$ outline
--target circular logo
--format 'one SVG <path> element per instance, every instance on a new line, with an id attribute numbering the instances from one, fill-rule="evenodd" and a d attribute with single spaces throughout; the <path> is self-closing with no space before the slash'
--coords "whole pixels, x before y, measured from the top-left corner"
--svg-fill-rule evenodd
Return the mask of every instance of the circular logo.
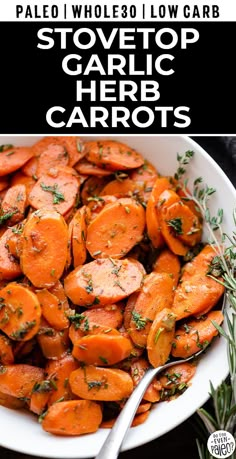
<path id="1" fill-rule="evenodd" d="M 223 430 L 218 430 L 211 434 L 208 439 L 207 446 L 209 453 L 215 458 L 226 458 L 230 457 L 233 453 L 235 449 L 235 440 L 232 434 L 227 431 Z"/>

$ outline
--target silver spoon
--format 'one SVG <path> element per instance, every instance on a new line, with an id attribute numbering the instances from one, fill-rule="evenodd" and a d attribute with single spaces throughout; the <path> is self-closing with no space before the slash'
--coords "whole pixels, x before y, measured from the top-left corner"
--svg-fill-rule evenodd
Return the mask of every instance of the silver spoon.
<path id="1" fill-rule="evenodd" d="M 156 376 L 164 370 L 178 364 L 188 362 L 196 358 L 206 350 L 206 347 L 205 347 L 195 354 L 185 359 L 170 362 L 159 367 L 155 368 L 151 368 L 146 371 L 145 374 L 136 387 L 123 408 L 109 434 L 95 459 L 116 459 L 118 456 L 126 434 L 132 422 L 136 412 L 145 392 L 155 376 Z M 227 298 L 225 293 L 222 304 L 222 311 L 223 313 Z"/>

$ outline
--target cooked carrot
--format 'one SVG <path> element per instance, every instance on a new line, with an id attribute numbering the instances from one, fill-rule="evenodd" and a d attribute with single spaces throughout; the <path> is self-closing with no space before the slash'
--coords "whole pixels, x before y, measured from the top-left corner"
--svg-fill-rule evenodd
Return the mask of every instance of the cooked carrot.
<path id="1" fill-rule="evenodd" d="M 71 223 L 72 225 L 72 235 L 71 244 L 73 259 L 73 264 L 75 268 L 80 265 L 84 264 L 86 260 L 87 252 L 86 248 L 87 228 L 87 223 L 89 215 L 86 206 L 81 207 L 75 214 Z"/>
<path id="2" fill-rule="evenodd" d="M 110 195 L 106 195 L 102 197 L 101 196 L 88 198 L 89 201 L 87 205 L 87 209 L 89 208 L 90 212 L 91 210 L 89 221 L 90 222 L 102 211 L 105 206 L 105 205 L 113 203 L 117 201 L 117 198 L 114 196 Z"/>
<path id="3" fill-rule="evenodd" d="M 90 336 L 92 335 L 103 334 L 115 336 L 120 336 L 120 334 L 118 330 L 117 329 L 98 324 L 99 323 L 88 321 L 88 320 L 84 314 L 79 314 L 80 318 L 78 318 L 78 322 L 73 322 L 69 329 L 69 337 L 75 347 L 83 337 L 88 335 Z M 76 358 L 77 351 L 76 348 L 73 354 Z"/>
<path id="4" fill-rule="evenodd" d="M 92 176 L 87 179 L 84 184 L 82 190 L 81 195 L 81 199 L 83 204 L 86 205 L 88 204 L 88 198 L 97 197 L 98 197 L 101 191 L 108 182 L 109 180 L 108 178 Z"/>
<path id="5" fill-rule="evenodd" d="M 148 336 L 147 340 L 147 344 L 148 360 L 154 367 L 158 367 L 162 365 L 167 361 L 171 351 L 172 342 L 174 338 L 175 332 L 175 316 L 170 309 L 166 308 L 159 312 L 158 312 L 151 326 Z"/>
<path id="6" fill-rule="evenodd" d="M 157 248 L 163 245 L 163 240 L 160 229 L 160 222 L 158 214 L 157 209 L 158 200 L 163 191 L 170 189 L 172 186 L 169 179 L 166 176 L 161 178 L 157 178 L 152 189 L 151 194 L 147 203 L 146 213 L 146 217 L 147 229 L 148 235 L 154 247 Z"/>
<path id="7" fill-rule="evenodd" d="M 83 158 L 83 159 L 78 162 L 75 167 L 75 168 L 79 173 L 83 175 L 98 176 L 98 177 L 107 176 L 111 175 L 111 172 L 95 165 Z"/>
<path id="8" fill-rule="evenodd" d="M 29 197 L 29 202 L 35 209 L 39 209 L 46 206 L 56 210 L 63 215 L 67 213 L 71 209 L 75 203 L 79 187 L 78 182 L 74 174 L 73 169 L 68 168 L 64 167 L 65 168 L 60 168 L 54 169 L 55 173 L 51 174 L 50 171 L 46 174 L 41 176 L 31 191 Z"/>
<path id="9" fill-rule="evenodd" d="M 93 141 L 85 143 L 86 158 L 91 162 L 99 166 L 102 166 L 110 170 L 126 170 L 136 168 L 140 166 L 145 162 L 141 155 L 131 148 L 126 145 L 116 141 L 106 140 L 101 141 Z"/>
<path id="10" fill-rule="evenodd" d="M 52 168 L 56 168 L 59 166 L 67 166 L 69 161 L 69 157 L 67 152 L 63 146 L 61 145 L 53 144 L 49 144 L 46 149 L 42 152 L 38 158 L 36 173 L 36 177 L 39 178 L 44 175 Z"/>
<path id="11" fill-rule="evenodd" d="M 83 312 L 83 314 L 88 320 L 90 322 L 96 323 L 105 327 L 110 328 L 120 328 L 122 324 L 123 320 L 123 307 L 122 305 L 118 303 L 119 304 L 111 304 L 106 305 L 103 307 L 93 307 L 89 310 Z"/>
<path id="12" fill-rule="evenodd" d="M 94 402 L 87 400 L 73 400 L 69 401 L 61 402 L 51 406 L 48 411 L 42 422 L 42 426 L 44 430 L 55 435 L 70 436 L 92 433 L 97 431 L 102 420 L 102 411 L 100 405 Z"/>
<path id="13" fill-rule="evenodd" d="M 120 336 L 105 334 L 99 334 L 87 336 L 84 337 L 79 340 L 74 347 L 72 353 L 75 358 L 80 361 L 88 365 L 105 366 L 112 365 L 121 361 L 130 356 L 132 346 L 129 340 L 121 335 Z"/>
<path id="14" fill-rule="evenodd" d="M 175 287 L 178 283 L 178 279 L 179 281 L 181 267 L 179 258 L 174 253 L 167 249 L 165 249 L 161 251 L 161 252 L 158 256 L 153 266 L 153 271 L 157 273 L 168 273 L 173 279 Z"/>
<path id="15" fill-rule="evenodd" d="M 129 298 L 126 304 L 124 311 L 124 326 L 126 330 L 129 330 L 130 326 L 130 322 L 132 317 L 132 312 L 136 303 L 139 294 L 138 292 L 134 292 Z"/>
<path id="16" fill-rule="evenodd" d="M 160 383 L 163 389 L 171 389 L 175 387 L 180 385 L 185 384 L 190 381 L 193 377 L 196 371 L 196 365 L 191 363 L 186 363 L 178 364 L 171 367 L 162 374 L 159 378 Z"/>
<path id="17" fill-rule="evenodd" d="M 140 381 L 144 375 L 148 368 L 150 368 L 150 365 L 147 360 L 141 357 L 133 363 L 132 364 L 130 369 L 131 373 L 131 376 L 133 380 L 134 386 L 137 386 Z M 161 387 L 160 383 L 156 388 L 155 384 L 159 381 L 155 378 L 150 384 L 143 397 L 143 400 L 153 403 L 158 402 L 160 399 L 160 393 Z"/>
<path id="18" fill-rule="evenodd" d="M 9 184 L 9 180 L 8 176 L 2 176 L 4 177 L 0 177 L 0 191 L 1 191 L 5 190 L 8 186 Z"/>
<path id="19" fill-rule="evenodd" d="M 0 392 L 0 406 L 3 406 L 10 409 L 22 409 L 25 405 L 25 401 L 4 393 L 2 392 Z"/>
<path id="20" fill-rule="evenodd" d="M 197 216 L 191 211 L 189 207 L 181 202 L 175 203 L 168 207 L 166 209 L 164 204 L 161 211 L 162 217 L 162 222 L 161 227 L 163 232 L 163 219 L 169 228 L 170 233 L 173 237 L 178 239 L 185 244 L 191 247 L 195 246 L 196 244 L 200 242 L 202 234 L 202 227 Z M 174 244 L 171 237 L 165 239 L 167 243 L 172 244 L 171 247 L 173 251 Z"/>
<path id="21" fill-rule="evenodd" d="M 110 259 L 99 259 L 86 264 L 81 267 L 78 267 L 65 278 L 64 285 L 66 294 L 71 300 L 75 304 L 83 306 L 88 306 L 94 304 L 104 305 L 119 301 L 125 298 L 138 289 L 139 289 L 142 281 L 143 275 L 142 265 L 136 261 L 127 259 L 114 261 Z"/>
<path id="22" fill-rule="evenodd" d="M 68 240 L 67 227 L 63 218 L 58 212 L 48 209 L 40 209 L 32 214 L 29 218 L 24 227 L 22 241 L 22 253 L 20 259 L 21 267 L 23 272 L 30 280 L 34 286 L 41 288 L 47 288 L 55 284 L 61 276 L 65 266 L 67 254 L 67 242 Z"/>
<path id="23" fill-rule="evenodd" d="M 35 156 L 40 156 L 47 148 L 51 144 L 60 145 L 64 146 L 65 149 L 69 156 L 69 166 L 73 167 L 83 156 L 85 154 L 82 140 L 76 137 L 72 136 L 51 137 L 45 137 L 41 139 L 32 146 L 33 151 Z"/>
<path id="24" fill-rule="evenodd" d="M 50 325 L 52 327 L 59 331 L 69 327 L 69 321 L 66 315 L 66 310 L 55 295 L 50 292 L 46 289 L 41 290 L 37 291 L 36 295 L 39 301 L 42 310 L 42 314 Z"/>
<path id="25" fill-rule="evenodd" d="M 63 397 L 63 400 L 68 400 L 74 397 L 71 391 L 69 383 L 69 377 L 72 371 L 76 370 L 79 366 L 78 362 L 74 359 L 72 355 L 69 354 L 64 357 L 58 360 L 50 360 L 45 367 L 45 371 L 47 376 L 47 380 L 51 381 L 50 385 L 52 389 L 49 395 L 48 405 L 51 405 L 56 402 Z"/>
<path id="26" fill-rule="evenodd" d="M 36 182 L 37 178 L 36 174 L 38 162 L 38 157 L 32 157 L 21 169 L 22 173 L 31 178 L 33 178 Z"/>
<path id="27" fill-rule="evenodd" d="M 172 342 L 172 356 L 177 357 L 186 358 L 196 353 L 201 349 L 207 346 L 211 342 L 214 337 L 218 335 L 218 331 L 215 327 L 212 322 L 213 321 L 220 325 L 223 321 L 224 317 L 221 311 L 210 311 L 207 315 L 198 320 L 191 320 L 176 330 L 175 338 Z"/>
<path id="28" fill-rule="evenodd" d="M 0 290 L 1 303 L 0 314 L 0 329 L 12 339 L 18 341 L 29 341 L 38 331 L 40 324 L 41 310 L 39 302 L 36 295 L 33 292 L 21 285 L 16 283 L 9 283 L 7 286 Z"/>
<path id="29" fill-rule="evenodd" d="M 84 399 L 103 401 L 114 401 L 121 400 L 128 397 L 131 393 L 133 389 L 133 384 L 132 379 L 128 373 L 122 370 L 116 369 L 97 367 L 90 365 L 76 370 L 71 373 L 69 380 L 70 385 L 73 393 Z"/>
<path id="30" fill-rule="evenodd" d="M 154 320 L 157 313 L 165 308 L 171 307 L 173 300 L 173 279 L 166 273 L 152 273 L 147 276 L 139 293 L 132 313 L 132 317 L 130 323 L 130 336 L 135 344 L 142 347 L 146 346 L 148 336 L 153 319 Z M 127 302 L 132 301 L 132 297 Z"/>
<path id="31" fill-rule="evenodd" d="M 19 184 L 20 185 L 15 185 L 9 188 L 8 189 L 4 198 L 1 205 L 2 209 L 3 215 L 12 214 L 12 215 L 7 221 L 8 225 L 11 226 L 23 220 L 27 202 L 27 198 L 26 189 L 25 185 Z"/>
<path id="32" fill-rule="evenodd" d="M 55 330 L 48 324 L 40 328 L 37 338 L 39 344 L 43 354 L 46 359 L 50 359 L 57 360 L 65 356 L 68 352 L 70 345 L 69 334 L 68 329 L 57 331 Z"/>
<path id="33" fill-rule="evenodd" d="M 184 189 L 177 186 L 177 190 L 176 191 L 177 193 L 181 198 L 184 204 L 186 204 L 194 214 L 195 215 L 199 218 L 199 219 L 202 224 L 202 215 L 199 207 L 196 202 L 187 197 L 187 195 Z M 191 194 L 188 190 L 189 194 Z"/>
<path id="34" fill-rule="evenodd" d="M 148 410 L 150 409 L 149 407 L 146 411 L 138 413 L 141 405 L 140 405 L 136 412 L 139 414 L 136 414 L 132 422 L 131 427 L 134 427 L 139 425 L 145 422 L 149 414 Z M 115 422 L 117 418 L 113 418 L 102 422 L 100 427 L 103 428 L 107 428 L 111 429 L 114 425 Z"/>
<path id="35" fill-rule="evenodd" d="M 25 364 L 16 364 L 14 365 L 7 365 L 3 367 L 0 372 L 0 391 L 6 394 L 19 398 L 25 398 L 29 397 L 35 384 L 42 381 L 44 376 L 44 370 L 40 368 Z"/>
<path id="36" fill-rule="evenodd" d="M 28 205 L 28 197 L 32 189 L 35 184 L 35 179 L 30 176 L 28 176 L 24 174 L 20 171 L 18 171 L 12 176 L 11 181 L 11 186 L 20 185 L 24 185 L 26 190 L 26 197 L 27 197 L 26 201 L 26 205 Z"/>
<path id="37" fill-rule="evenodd" d="M 152 405 L 151 406 L 151 402 L 148 402 L 144 401 L 142 402 L 141 402 L 136 412 L 136 414 L 139 414 L 144 413 L 150 410 Z"/>
<path id="38" fill-rule="evenodd" d="M 8 245 L 7 247 L 8 241 L 12 235 L 12 228 L 8 228 L 0 238 L 0 279 L 12 280 L 15 279 L 21 275 L 22 273 L 18 260 L 13 256 L 12 255 L 8 249 Z"/>
<path id="39" fill-rule="evenodd" d="M 6 149 L 1 150 L 0 161 L 0 176 L 4 176 L 15 171 L 19 169 L 33 156 L 33 152 L 31 148 L 29 147 L 15 147 L 7 144 Z"/>
<path id="40" fill-rule="evenodd" d="M 39 383 L 36 383 L 34 387 L 33 386 L 33 391 L 30 397 L 29 406 L 29 410 L 38 415 L 41 415 L 45 410 L 50 396 L 50 392 L 52 389 L 50 385 L 50 381 L 45 380 Z"/>
<path id="41" fill-rule="evenodd" d="M 199 255 L 195 257 L 193 261 L 185 265 L 184 272 L 180 282 L 175 292 L 172 311 L 177 315 L 177 320 L 193 315 L 202 314 L 207 312 L 215 306 L 224 292 L 224 288 L 223 285 L 207 275 L 210 264 L 215 255 L 214 249 L 206 247 Z"/>
<path id="42" fill-rule="evenodd" d="M 34 337 L 27 341 L 18 341 L 14 343 L 14 349 L 13 347 L 15 361 L 19 363 L 23 362 L 23 358 L 24 359 L 32 353 L 36 345 L 37 341 L 36 342 L 36 337 Z"/>
<path id="43" fill-rule="evenodd" d="M 4 365 L 13 364 L 14 362 L 14 356 L 12 348 L 12 343 L 6 335 L 0 334 L 0 364 Z"/>
<path id="44" fill-rule="evenodd" d="M 61 282 L 59 281 L 58 281 L 51 287 L 50 287 L 49 291 L 58 298 L 59 302 L 59 303 L 66 312 L 69 308 L 69 305 L 68 300 L 65 294 L 64 288 Z"/>
<path id="45" fill-rule="evenodd" d="M 142 206 L 133 199 L 131 198 L 122 198 L 111 204 L 107 204 L 94 220 L 88 225 L 86 244 L 88 250 L 93 258 L 100 258 L 107 257 L 120 258 L 125 256 L 131 249 L 135 245 L 142 239 L 145 225 L 145 212 Z"/>
<path id="46" fill-rule="evenodd" d="M 119 198 L 126 197 L 131 197 L 137 195 L 141 191 L 142 191 L 143 187 L 138 185 L 137 182 L 133 181 L 128 178 L 126 178 L 122 180 L 115 180 L 111 181 L 106 185 L 105 186 L 100 193 L 100 196 L 111 195 L 115 196 Z"/>

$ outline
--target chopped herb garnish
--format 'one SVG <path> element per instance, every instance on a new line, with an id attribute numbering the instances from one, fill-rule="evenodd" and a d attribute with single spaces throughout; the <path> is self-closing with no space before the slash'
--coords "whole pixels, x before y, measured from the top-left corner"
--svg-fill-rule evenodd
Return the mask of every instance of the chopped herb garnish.
<path id="1" fill-rule="evenodd" d="M 12 144 L 6 144 L 4 145 L 0 145 L 0 153 L 4 152 L 5 151 L 14 147 Z"/>
<path id="2" fill-rule="evenodd" d="M 1 216 L 0 217 L 0 225 L 4 224 L 4 223 L 12 217 L 17 211 L 14 211 L 6 213 Z"/>
<path id="3" fill-rule="evenodd" d="M 99 356 L 99 358 L 104 364 L 108 364 L 108 360 L 102 356 Z"/>
<path id="4" fill-rule="evenodd" d="M 48 186 L 43 183 L 40 184 L 40 185 L 43 190 L 48 192 L 52 193 L 53 197 L 53 204 L 58 204 L 63 201 L 65 201 L 65 197 L 64 196 L 61 192 L 58 191 L 58 184 L 54 184 L 53 186 Z"/>
<path id="5" fill-rule="evenodd" d="M 20 328 L 11 334 L 11 337 L 17 340 L 21 340 L 22 339 L 26 336 L 30 329 L 31 330 L 36 324 L 36 320 L 32 320 L 34 321 L 30 321 L 23 323 L 25 324 L 21 324 Z"/>
<path id="6" fill-rule="evenodd" d="M 70 322 L 74 324 L 75 329 L 78 329 L 80 326 L 82 322 L 85 318 L 86 317 L 82 314 L 76 313 L 76 314 L 69 316 L 68 315 L 68 320 L 69 318 Z"/>
<path id="7" fill-rule="evenodd" d="M 89 390 L 93 389 L 94 388 L 100 389 L 103 383 L 101 382 L 103 381 L 87 381 L 88 389 Z"/>
<path id="8" fill-rule="evenodd" d="M 154 340 L 154 344 L 156 344 L 161 334 L 164 330 L 164 328 L 162 327 L 160 327 L 155 335 Z"/>
<path id="9" fill-rule="evenodd" d="M 132 311 L 132 317 L 135 323 L 136 328 L 137 330 L 141 330 L 146 327 L 147 322 L 152 322 L 151 319 L 142 317 L 140 314 L 134 311 Z"/>
<path id="10" fill-rule="evenodd" d="M 167 220 L 167 225 L 171 227 L 177 235 L 179 235 L 183 234 L 182 225 L 182 219 L 179 217 L 174 218 L 169 220 Z"/>

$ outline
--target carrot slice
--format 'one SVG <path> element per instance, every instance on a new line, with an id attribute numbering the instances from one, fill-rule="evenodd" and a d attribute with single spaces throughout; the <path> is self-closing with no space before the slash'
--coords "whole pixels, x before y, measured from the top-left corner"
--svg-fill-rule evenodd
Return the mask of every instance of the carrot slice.
<path id="1" fill-rule="evenodd" d="M 15 397 L 9 395 L 2 392 L 0 392 L 0 406 L 3 406 L 7 408 L 14 409 L 22 409 L 25 405 L 25 401 L 19 399 Z"/>
<path id="2" fill-rule="evenodd" d="M 109 259 L 99 259 L 77 268 L 68 275 L 65 279 L 64 285 L 66 294 L 71 300 L 75 304 L 83 306 L 95 304 L 104 305 L 119 301 L 128 296 L 139 288 L 141 284 L 143 276 L 143 272 L 142 265 L 136 261 L 127 259 L 114 261 Z"/>
<path id="3" fill-rule="evenodd" d="M 17 364 L 13 365 L 7 365 L 3 367 L 0 373 L 0 391 L 11 396 L 19 398 L 29 398 L 33 388 L 35 384 L 43 380 L 44 374 L 44 370 L 40 368 L 33 366 L 25 364 Z"/>
<path id="4" fill-rule="evenodd" d="M 65 356 L 68 352 L 70 345 L 69 334 L 68 329 L 57 331 L 52 328 L 47 324 L 39 330 L 37 337 L 38 342 L 42 351 L 42 352 L 46 359 L 50 359 L 57 360 Z"/>
<path id="5" fill-rule="evenodd" d="M 4 365 L 13 364 L 14 362 L 14 356 L 12 348 L 12 344 L 8 337 L 4 335 L 0 334 L 0 364 Z"/>
<path id="6" fill-rule="evenodd" d="M 65 266 L 67 254 L 67 244 L 68 238 L 67 231 L 67 227 L 63 218 L 58 212 L 48 209 L 41 209 L 32 214 L 24 226 L 22 241 L 22 253 L 20 259 L 21 266 L 24 273 L 30 280 L 34 286 L 41 288 L 46 288 L 55 284 L 61 276 Z"/>
<path id="7" fill-rule="evenodd" d="M 132 362 L 130 370 L 131 372 L 131 376 L 133 380 L 134 386 L 137 386 L 147 370 L 150 366 L 149 362 L 145 359 L 141 357 L 133 363 Z M 157 403 L 160 399 L 160 395 L 161 385 L 157 386 L 157 379 L 155 378 L 150 384 L 147 389 L 143 397 L 143 400 L 153 403 Z"/>
<path id="8" fill-rule="evenodd" d="M 69 161 L 69 157 L 67 152 L 63 146 L 61 145 L 53 144 L 49 144 L 46 149 L 42 152 L 38 158 L 36 173 L 36 176 L 39 178 L 44 175 L 52 168 L 56 168 L 59 166 L 67 166 Z"/>
<path id="9" fill-rule="evenodd" d="M 56 296 L 58 300 L 61 307 L 66 311 L 69 309 L 69 305 L 68 300 L 65 294 L 64 288 L 61 282 L 59 281 L 57 281 L 49 290 L 52 294 Z"/>
<path id="10" fill-rule="evenodd" d="M 166 218 L 165 219 L 165 223 L 169 226 L 169 230 L 171 234 L 182 242 L 187 245 L 192 247 L 199 243 L 201 239 L 202 233 L 202 226 L 200 225 L 198 217 L 192 212 L 188 206 L 181 202 L 175 203 L 168 207 L 166 209 L 164 204 L 162 210 L 162 219 Z M 174 239 L 166 238 L 167 245 L 170 240 L 172 251 L 174 246 L 173 240 Z M 163 229 L 163 219 L 161 228 Z"/>
<path id="11" fill-rule="evenodd" d="M 167 361 L 171 351 L 172 342 L 175 334 L 175 316 L 170 309 L 166 308 L 159 312 L 158 312 L 153 323 L 152 324 L 148 335 L 147 342 L 148 360 L 154 367 L 158 367 L 162 365 Z"/>
<path id="12" fill-rule="evenodd" d="M 132 379 L 128 373 L 122 370 L 116 369 L 96 367 L 91 365 L 76 370 L 71 373 L 69 380 L 70 385 L 73 393 L 84 399 L 103 401 L 114 401 L 121 400 L 128 397 L 131 393 L 133 389 L 133 384 Z"/>
<path id="13" fill-rule="evenodd" d="M 168 273 L 173 279 L 175 287 L 178 283 L 178 279 L 179 281 L 181 267 L 179 258 L 174 253 L 167 249 L 164 249 L 159 255 L 156 260 L 153 267 L 153 271 L 157 273 Z"/>
<path id="14" fill-rule="evenodd" d="M 86 244 L 88 250 L 93 258 L 100 258 L 107 257 L 120 258 L 126 255 L 131 249 L 135 245 L 142 239 L 145 225 L 145 212 L 142 206 L 133 199 L 131 198 L 122 198 L 111 204 L 106 205 L 102 211 L 98 215 L 88 226 Z"/>
<path id="15" fill-rule="evenodd" d="M 87 208 L 89 208 L 91 212 L 89 220 L 90 223 L 95 218 L 107 204 L 109 204 L 113 203 L 117 201 L 117 199 L 115 196 L 111 195 L 106 195 L 102 197 L 100 196 L 96 197 L 92 197 L 88 198 L 88 201 Z"/>
<path id="16" fill-rule="evenodd" d="M 42 428 L 46 431 L 53 434 L 65 436 L 71 436 L 92 433 L 97 431 L 102 420 L 102 411 L 100 405 L 92 401 L 86 400 L 72 400 L 58 403 L 51 406 L 48 411 L 42 422 Z"/>
<path id="17" fill-rule="evenodd" d="M 157 208 L 158 200 L 162 192 L 167 189 L 170 189 L 172 186 L 169 179 L 166 176 L 161 178 L 157 178 L 155 182 L 149 199 L 147 203 L 146 214 L 147 229 L 148 235 L 154 247 L 157 248 L 163 245 L 163 240 L 160 229 L 160 222 L 159 217 L 157 212 Z"/>
<path id="18" fill-rule="evenodd" d="M 63 306 L 55 295 L 54 295 L 46 289 L 42 289 L 36 293 L 38 299 L 42 310 L 42 314 L 50 325 L 57 330 L 62 330 L 69 327 L 69 321 L 65 314 L 65 310 Z"/>
<path id="19" fill-rule="evenodd" d="M 29 341 L 38 331 L 40 324 L 41 311 L 39 302 L 36 296 L 33 292 L 21 285 L 16 283 L 9 283 L 7 286 L 0 290 L 1 304 L 2 306 L 0 310 L 0 329 L 12 339 L 18 341 Z"/>
<path id="20" fill-rule="evenodd" d="M 5 146 L 10 148 L 3 149 L 1 152 L 0 159 L 0 176 L 4 176 L 15 171 L 20 168 L 33 156 L 33 152 L 31 148 L 29 147 L 21 147 Z"/>
<path id="21" fill-rule="evenodd" d="M 111 195 L 115 196 L 119 198 L 124 197 L 131 197 L 134 195 L 138 195 L 138 193 L 142 190 L 142 186 L 140 186 L 135 182 L 128 178 L 121 180 L 114 180 L 110 182 L 106 185 L 105 186 L 100 193 L 100 196 Z"/>
<path id="22" fill-rule="evenodd" d="M 38 415 L 40 415 L 44 412 L 48 402 L 50 396 L 50 392 L 49 391 L 51 390 L 50 383 L 49 381 L 43 381 L 40 383 L 36 383 L 34 387 L 33 386 L 33 391 L 30 397 L 29 406 L 29 410 Z"/>
<path id="23" fill-rule="evenodd" d="M 152 273 L 145 278 L 145 279 L 142 287 L 137 297 L 131 319 L 129 332 L 132 339 L 135 344 L 142 347 L 146 346 L 148 336 L 152 322 L 158 312 L 165 308 L 171 307 L 173 300 L 173 280 L 167 273 Z M 131 296 L 127 304 L 132 300 L 132 296 Z"/>
<path id="24" fill-rule="evenodd" d="M 94 176 L 102 177 L 103 176 L 107 176 L 111 175 L 111 172 L 95 165 L 88 161 L 85 158 L 81 160 L 76 164 L 75 168 L 80 174 Z"/>
<path id="25" fill-rule="evenodd" d="M 74 136 L 69 136 L 53 137 L 45 137 L 41 139 L 32 146 L 33 151 L 35 156 L 38 156 L 45 151 L 50 144 L 62 145 L 65 149 L 69 156 L 69 166 L 72 167 L 82 158 L 85 153 L 84 151 L 83 144 L 82 140 Z"/>
<path id="26" fill-rule="evenodd" d="M 22 273 L 19 263 L 16 259 L 10 252 L 8 248 L 8 242 L 9 240 L 12 236 L 12 228 L 8 228 L 0 238 L 0 279 L 12 280 L 15 279 L 21 275 Z"/>
<path id="27" fill-rule="evenodd" d="M 11 186 L 20 185 L 24 185 L 26 189 L 27 202 L 26 203 L 28 206 L 28 197 L 32 189 L 35 184 L 35 179 L 30 176 L 28 176 L 24 174 L 20 171 L 18 171 L 12 176 L 11 181 Z"/>
<path id="28" fill-rule="evenodd" d="M 72 355 L 69 354 L 62 358 L 58 360 L 50 360 L 47 364 L 45 370 L 49 381 L 52 381 L 51 386 L 53 390 L 50 391 L 49 396 L 48 405 L 51 405 L 56 402 L 63 397 L 63 400 L 68 400 L 74 398 L 69 384 L 69 377 L 72 371 L 76 370 L 79 366 L 78 362 L 74 359 Z"/>
<path id="29" fill-rule="evenodd" d="M 38 157 L 34 157 L 34 155 L 21 169 L 22 173 L 29 177 L 35 179 L 33 180 L 37 180 L 36 172 L 37 172 L 38 161 Z"/>
<path id="30" fill-rule="evenodd" d="M 103 333 L 105 334 L 99 334 L 87 336 L 84 337 L 79 340 L 74 347 L 72 353 L 76 359 L 89 365 L 103 366 L 112 365 L 130 356 L 132 346 L 129 340 L 121 335 L 110 335 Z"/>
<path id="31" fill-rule="evenodd" d="M 218 331 L 211 321 L 215 321 L 219 325 L 224 321 L 224 317 L 221 311 L 212 311 L 202 318 L 198 320 L 191 320 L 176 330 L 175 339 L 172 340 L 172 355 L 175 357 L 179 357 L 186 358 L 196 353 L 201 349 L 206 346 L 211 342 L 214 337 L 218 335 Z"/>
<path id="32" fill-rule="evenodd" d="M 8 225 L 11 226 L 23 220 L 27 202 L 27 198 L 26 189 L 25 185 L 19 184 L 20 185 L 15 185 L 9 188 L 6 193 L 1 205 L 2 207 L 3 215 L 12 214 L 12 215 L 7 221 Z"/>
<path id="33" fill-rule="evenodd" d="M 141 404 L 137 410 L 137 413 L 139 414 L 136 414 L 132 422 L 131 427 L 134 427 L 139 425 L 146 421 L 147 418 L 149 414 L 148 410 L 150 409 L 151 404 L 149 404 L 145 404 L 145 409 L 147 410 L 143 412 L 139 410 L 142 405 Z M 103 428 L 107 428 L 111 429 L 114 425 L 115 422 L 117 418 L 113 418 L 102 422 L 100 427 Z M 148 409 L 147 406 L 147 405 L 148 405 Z"/>
<path id="34" fill-rule="evenodd" d="M 105 327 L 110 328 L 120 328 L 122 324 L 123 320 L 123 309 L 122 305 L 118 304 L 113 304 L 109 305 L 109 304 L 101 308 L 102 307 L 93 307 L 89 310 L 83 312 L 83 314 L 88 320 L 90 322 L 96 323 Z"/>
<path id="35" fill-rule="evenodd" d="M 178 364 L 171 367 L 162 374 L 159 378 L 160 383 L 163 388 L 166 389 L 171 389 L 175 387 L 180 385 L 185 384 L 190 381 L 193 377 L 196 371 L 196 365 L 191 363 L 181 363 L 183 364 Z"/>
<path id="36" fill-rule="evenodd" d="M 94 177 L 90 177 L 85 181 L 81 194 L 81 199 L 83 204 L 86 205 L 89 203 L 88 198 L 97 197 L 98 197 L 101 191 L 104 187 L 108 181 L 108 179 L 103 177 L 99 177 L 93 176 Z"/>
<path id="37" fill-rule="evenodd" d="M 56 210 L 63 215 L 65 214 L 74 206 L 79 187 L 77 179 L 72 169 L 63 167 L 65 168 L 51 170 L 53 173 L 49 175 L 49 173 L 41 176 L 31 191 L 29 197 L 29 202 L 36 210 L 46 206 Z"/>
<path id="38" fill-rule="evenodd" d="M 99 166 L 102 166 L 111 170 L 124 170 L 136 168 L 140 166 L 144 163 L 144 160 L 140 154 L 135 151 L 135 150 L 124 144 L 116 141 L 106 140 L 101 141 L 93 141 L 85 143 L 86 158 L 91 162 Z"/>
<path id="39" fill-rule="evenodd" d="M 87 229 L 88 213 L 88 209 L 84 206 L 78 210 L 75 214 L 71 223 L 72 225 L 72 241 L 71 246 L 72 244 L 73 263 L 75 268 L 78 266 L 83 264 L 86 260 L 87 253 L 86 246 Z"/>

